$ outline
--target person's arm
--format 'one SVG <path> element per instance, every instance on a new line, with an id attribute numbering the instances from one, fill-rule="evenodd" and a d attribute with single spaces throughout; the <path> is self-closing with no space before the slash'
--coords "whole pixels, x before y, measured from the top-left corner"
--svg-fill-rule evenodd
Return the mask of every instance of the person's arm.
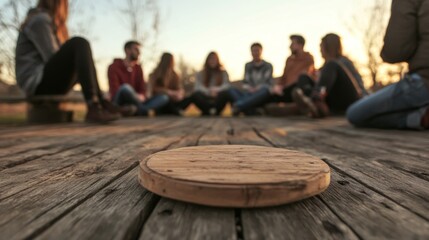
<path id="1" fill-rule="evenodd" d="M 32 17 L 32 18 L 24 28 L 24 32 L 34 45 L 42 57 L 42 58 L 45 63 L 58 51 L 59 47 L 58 43 L 57 38 L 54 33 L 52 25 L 52 21 L 49 16 L 45 13 L 41 13 Z"/>
<path id="2" fill-rule="evenodd" d="M 216 90 L 219 92 L 226 90 L 230 88 L 230 81 L 228 73 L 225 70 L 224 72 L 223 70 L 222 75 L 223 80 L 222 85 L 218 86 Z"/>
<path id="3" fill-rule="evenodd" d="M 147 97 L 147 88 L 146 83 L 144 77 L 143 71 L 140 65 L 137 66 L 140 66 L 136 69 L 138 69 L 137 76 L 137 80 L 136 84 L 135 89 L 138 94 L 141 101 L 145 101 Z"/>
<path id="4" fill-rule="evenodd" d="M 108 69 L 108 73 L 109 91 L 111 99 L 113 99 L 118 91 L 121 84 L 119 76 L 115 70 L 114 66 L 112 64 Z"/>
<path id="5" fill-rule="evenodd" d="M 406 62 L 413 56 L 417 47 L 418 35 L 418 26 L 417 22 L 419 5 L 421 4 L 421 0 L 392 0 L 392 10 L 390 19 L 384 40 L 384 46 L 381 53 L 381 56 L 385 62 L 392 63 Z"/>
<path id="6" fill-rule="evenodd" d="M 264 71 L 263 76 L 263 80 L 264 84 L 262 85 L 265 85 L 270 88 L 274 86 L 273 72 L 273 66 L 270 64 L 269 63 Z"/>
<path id="7" fill-rule="evenodd" d="M 205 94 L 205 95 L 209 95 L 210 93 L 209 89 L 203 84 L 204 80 L 203 78 L 203 74 L 204 73 L 200 72 L 196 74 L 196 79 L 194 88 L 194 92 L 201 92 Z"/>
<path id="8" fill-rule="evenodd" d="M 280 84 L 284 86 L 288 86 L 289 85 L 291 80 L 288 78 L 288 74 L 290 70 L 290 56 L 286 61 L 284 70 L 283 74 L 281 78 Z"/>
<path id="9" fill-rule="evenodd" d="M 250 91 L 254 88 L 251 85 L 251 76 L 250 69 L 251 67 L 249 63 L 245 65 L 245 73 L 242 88 L 243 86 L 243 89 L 247 91 Z"/>

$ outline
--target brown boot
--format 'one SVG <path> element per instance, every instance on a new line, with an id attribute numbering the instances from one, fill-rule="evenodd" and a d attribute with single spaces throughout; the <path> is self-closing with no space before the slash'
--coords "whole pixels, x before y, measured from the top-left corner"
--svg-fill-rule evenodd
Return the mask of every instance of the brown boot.
<path id="1" fill-rule="evenodd" d="M 91 103 L 93 104 L 88 104 L 88 111 L 85 118 L 85 121 L 89 123 L 106 123 L 117 120 L 121 117 L 118 113 L 111 113 L 107 110 L 103 108 L 101 104 L 97 103 Z"/>
<path id="2" fill-rule="evenodd" d="M 305 95 L 301 88 L 295 88 L 292 93 L 292 97 L 294 101 L 297 105 L 300 111 L 304 114 L 308 115 L 313 118 L 322 118 L 326 117 L 330 115 L 330 111 L 329 108 L 323 99 L 323 98 L 317 95 L 313 99 Z"/>

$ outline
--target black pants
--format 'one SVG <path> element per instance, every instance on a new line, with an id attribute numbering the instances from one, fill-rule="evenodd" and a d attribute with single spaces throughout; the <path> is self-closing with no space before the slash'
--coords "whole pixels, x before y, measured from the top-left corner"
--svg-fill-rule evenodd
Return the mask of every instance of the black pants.
<path id="1" fill-rule="evenodd" d="M 76 83 L 80 83 L 85 100 L 87 101 L 101 100 L 103 96 L 99 87 L 91 49 L 88 41 L 82 38 L 75 37 L 71 39 L 64 44 L 54 56 L 52 56 L 45 66 L 43 76 L 41 82 L 36 90 L 35 95 L 63 95 L 68 93 Z"/>
<path id="2" fill-rule="evenodd" d="M 293 84 L 283 89 L 283 95 L 281 96 L 277 95 L 273 95 L 270 102 L 274 102 L 278 103 L 280 102 L 289 103 L 293 102 L 292 93 L 295 88 L 301 88 L 303 91 L 305 95 L 310 96 L 313 91 L 315 84 L 313 79 L 307 75 L 305 74 L 301 74 L 303 75 L 300 75 L 296 83 Z"/>
<path id="3" fill-rule="evenodd" d="M 192 103 L 192 99 L 191 97 L 187 97 L 182 100 L 178 102 L 172 101 L 170 100 L 164 107 L 156 109 L 155 111 L 157 115 L 173 115 L 180 116 L 182 111 L 183 111 Z"/>
<path id="4" fill-rule="evenodd" d="M 207 95 L 199 91 L 194 93 L 191 97 L 193 103 L 199 108 L 202 113 L 202 115 L 206 115 L 204 116 L 210 115 L 210 109 L 214 108 L 216 111 L 216 115 L 220 115 L 224 109 L 227 103 L 231 101 L 230 93 L 226 90 L 218 93 L 218 96 L 214 98 Z"/>
<path id="5" fill-rule="evenodd" d="M 361 98 L 358 91 L 355 87 L 352 81 L 349 77 L 345 71 L 339 64 L 334 61 L 329 61 L 331 62 L 326 63 L 322 70 L 320 78 L 315 87 L 315 91 L 318 92 L 325 87 L 327 95 L 325 100 L 330 109 L 338 112 L 342 112 L 346 111 L 349 106 Z"/>

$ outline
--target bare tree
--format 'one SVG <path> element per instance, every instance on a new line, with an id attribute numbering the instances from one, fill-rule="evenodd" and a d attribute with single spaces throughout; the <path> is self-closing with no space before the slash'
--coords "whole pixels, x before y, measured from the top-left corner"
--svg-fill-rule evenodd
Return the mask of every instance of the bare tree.
<path id="1" fill-rule="evenodd" d="M 185 61 L 182 55 L 181 55 L 177 64 L 178 70 L 180 74 L 184 84 L 186 85 L 190 85 L 194 83 L 195 81 L 195 74 L 198 72 L 192 66 Z"/>
<path id="2" fill-rule="evenodd" d="M 370 78 L 372 81 L 373 85 L 377 85 L 380 72 L 383 62 L 380 56 L 380 52 L 382 48 L 384 34 L 387 26 L 388 14 L 388 0 L 374 0 L 371 6 L 361 10 L 352 19 L 352 23 L 348 25 L 349 31 L 353 34 L 361 39 L 364 48 L 366 52 L 367 60 L 366 64 L 363 64 L 370 74 Z"/>
<path id="3" fill-rule="evenodd" d="M 389 9 L 390 0 L 374 0 L 370 6 L 365 6 L 364 9 L 359 9 L 358 13 L 352 18 L 352 21 L 347 23 L 347 26 L 350 32 L 361 40 L 367 56 L 367 61 L 361 65 L 367 70 L 367 71 L 373 85 L 372 90 L 377 90 L 383 86 L 379 77 L 383 77 L 383 83 L 398 81 L 403 75 L 407 68 L 404 63 L 394 64 L 390 64 L 384 63 L 380 56 L 381 51 L 384 43 L 383 40 L 387 26 L 389 17 L 390 17 Z"/>
<path id="4" fill-rule="evenodd" d="M 160 27 L 161 17 L 159 5 L 157 0 L 126 0 L 125 3 L 121 0 L 120 3 L 117 3 L 119 7 L 118 7 L 120 15 L 123 21 L 126 26 L 130 31 L 130 36 L 132 39 L 140 41 L 142 43 L 143 51 L 148 54 L 144 54 L 144 60 L 151 62 L 155 61 L 155 58 L 158 52 L 157 49 L 158 39 L 160 31 Z"/>

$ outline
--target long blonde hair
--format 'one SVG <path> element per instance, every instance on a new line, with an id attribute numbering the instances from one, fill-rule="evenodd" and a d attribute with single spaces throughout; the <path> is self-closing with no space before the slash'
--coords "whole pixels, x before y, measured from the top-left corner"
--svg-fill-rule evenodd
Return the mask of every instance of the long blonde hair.
<path id="1" fill-rule="evenodd" d="M 65 42 L 69 39 L 69 35 L 67 25 L 66 25 L 68 17 L 68 6 L 69 8 L 68 0 L 39 0 L 38 5 L 37 3 L 37 8 L 47 12 L 53 20 L 54 28 L 55 33 L 57 37 L 61 44 Z M 22 23 L 21 29 L 23 29 L 31 18 L 36 14 L 31 12 L 27 17 L 23 24 Z"/>

